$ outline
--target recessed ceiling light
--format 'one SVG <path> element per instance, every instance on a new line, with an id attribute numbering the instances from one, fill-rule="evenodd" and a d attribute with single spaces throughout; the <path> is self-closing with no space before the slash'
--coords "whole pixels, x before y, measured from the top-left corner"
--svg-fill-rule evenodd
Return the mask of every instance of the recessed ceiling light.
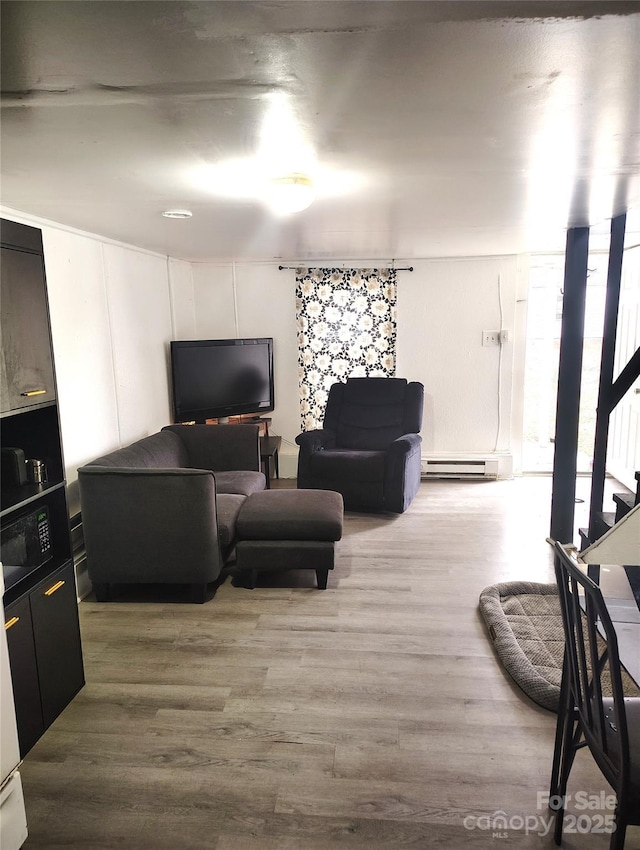
<path id="1" fill-rule="evenodd" d="M 186 219 L 192 217 L 192 213 L 190 210 L 182 209 L 170 209 L 163 212 L 162 215 L 167 218 L 178 219 Z"/>

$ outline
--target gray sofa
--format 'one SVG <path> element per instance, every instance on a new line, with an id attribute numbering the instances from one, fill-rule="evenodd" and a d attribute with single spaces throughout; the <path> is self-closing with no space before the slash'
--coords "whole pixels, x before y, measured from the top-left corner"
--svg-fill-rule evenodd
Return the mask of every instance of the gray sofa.
<path id="1" fill-rule="evenodd" d="M 257 425 L 172 425 L 155 434 L 95 460 L 78 470 L 82 517 L 89 575 L 98 601 L 107 601 L 111 585 L 123 583 L 178 583 L 192 585 L 194 601 L 205 601 L 208 585 L 217 579 L 236 542 L 236 522 L 243 503 L 249 495 L 265 489 L 266 480 L 260 469 L 259 429 Z"/>

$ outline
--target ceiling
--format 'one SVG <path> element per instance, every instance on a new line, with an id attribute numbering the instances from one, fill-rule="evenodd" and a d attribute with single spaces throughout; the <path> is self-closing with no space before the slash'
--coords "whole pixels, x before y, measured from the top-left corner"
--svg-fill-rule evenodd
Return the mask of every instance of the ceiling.
<path id="1" fill-rule="evenodd" d="M 494 254 L 563 249 L 566 226 L 596 225 L 594 235 L 607 233 L 606 219 L 640 204 L 640 2 L 485 2 L 294 0 L 251 2 L 205 2 L 2 0 L 1 202 L 6 207 L 184 259 L 403 259 Z M 247 178 L 264 143 L 267 126 L 272 151 L 298 171 L 303 150 L 307 171 L 315 178 L 317 198 L 308 210 L 278 219 L 257 198 L 221 196 L 220 164 L 241 158 L 240 177 Z M 167 220 L 160 212 L 174 207 L 192 210 L 190 220 Z M 640 222 L 634 213 L 630 237 L 640 242 Z"/>

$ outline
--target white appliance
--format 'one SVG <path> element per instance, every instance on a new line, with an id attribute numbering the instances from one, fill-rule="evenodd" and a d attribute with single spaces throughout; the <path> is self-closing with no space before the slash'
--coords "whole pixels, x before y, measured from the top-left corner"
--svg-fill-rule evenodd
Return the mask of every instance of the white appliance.
<path id="1" fill-rule="evenodd" d="M 20 760 L 12 682 L 9 661 L 5 628 L 4 606 L 2 604 L 2 618 L 0 644 L 0 763 L 1 773 L 0 796 L 0 850 L 18 850 L 26 840 L 27 836 L 26 814 L 20 774 L 18 769 Z M 4 594 L 4 578 L 0 568 L 0 599 Z"/>

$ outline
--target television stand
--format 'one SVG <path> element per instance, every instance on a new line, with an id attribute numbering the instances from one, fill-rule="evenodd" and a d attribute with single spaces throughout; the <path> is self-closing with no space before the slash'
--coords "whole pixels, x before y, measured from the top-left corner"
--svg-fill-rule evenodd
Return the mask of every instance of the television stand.
<path id="1" fill-rule="evenodd" d="M 261 437 L 269 438 L 269 427 L 272 421 L 271 417 L 263 417 L 256 415 L 248 414 L 250 415 L 241 415 L 237 417 L 230 417 L 230 422 L 238 424 L 257 424 L 259 427 L 259 433 Z"/>
<path id="2" fill-rule="evenodd" d="M 205 424 L 257 424 L 259 427 L 259 433 L 261 437 L 269 437 L 269 429 L 272 419 L 269 417 L 263 417 L 250 414 L 248 415 L 242 415 L 226 417 L 220 417 L 216 419 L 207 419 Z"/>

